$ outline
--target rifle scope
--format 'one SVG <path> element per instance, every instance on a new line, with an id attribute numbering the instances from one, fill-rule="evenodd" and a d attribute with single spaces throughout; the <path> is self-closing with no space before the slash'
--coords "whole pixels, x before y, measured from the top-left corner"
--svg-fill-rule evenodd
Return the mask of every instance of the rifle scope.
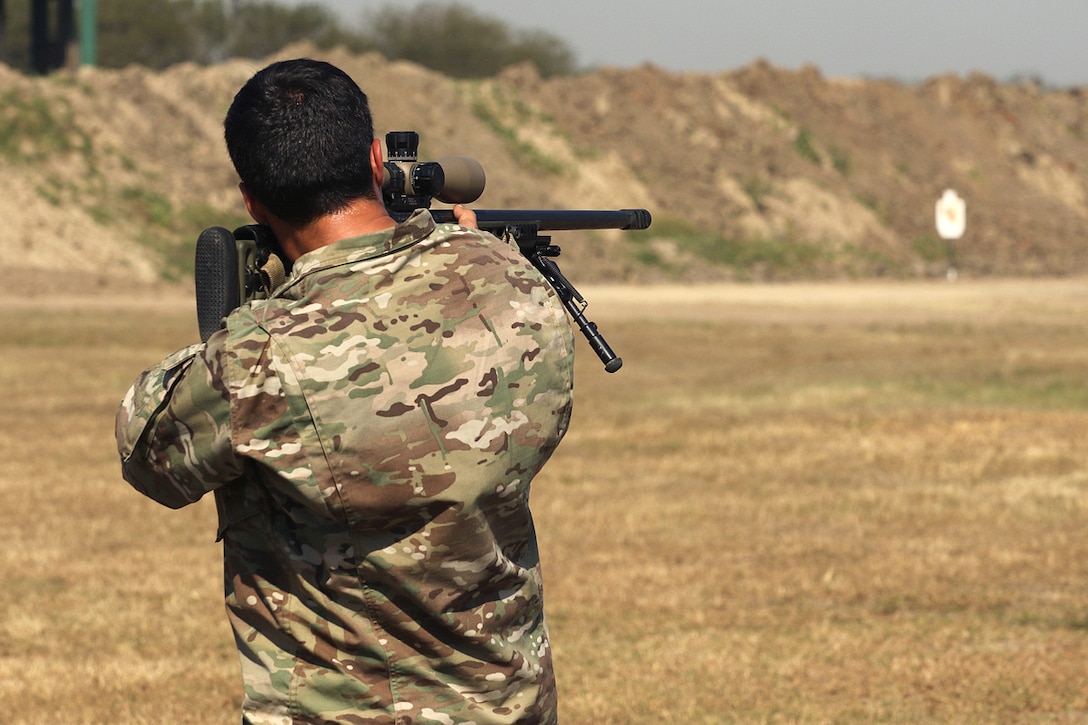
<path id="1" fill-rule="evenodd" d="M 386 143 L 388 159 L 384 164 L 386 173 L 383 179 L 382 191 L 386 207 L 394 216 L 405 217 L 418 208 L 429 208 L 432 197 L 449 204 L 466 204 L 475 201 L 483 192 L 486 180 L 483 168 L 474 158 L 463 156 L 447 156 L 433 162 L 418 162 L 419 134 L 413 131 L 397 131 L 386 134 Z"/>

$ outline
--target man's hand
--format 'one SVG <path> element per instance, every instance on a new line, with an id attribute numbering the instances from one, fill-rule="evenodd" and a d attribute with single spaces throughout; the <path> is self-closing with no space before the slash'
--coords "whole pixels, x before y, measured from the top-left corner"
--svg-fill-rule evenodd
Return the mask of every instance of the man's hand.
<path id="1" fill-rule="evenodd" d="M 462 205 L 458 204 L 452 207 L 452 212 L 457 224 L 464 227 L 478 229 L 478 224 L 476 215 L 474 211 Z"/>

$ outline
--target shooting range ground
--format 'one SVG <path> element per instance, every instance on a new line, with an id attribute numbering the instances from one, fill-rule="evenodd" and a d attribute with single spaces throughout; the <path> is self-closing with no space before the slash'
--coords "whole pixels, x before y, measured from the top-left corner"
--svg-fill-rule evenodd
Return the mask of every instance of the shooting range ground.
<path id="1" fill-rule="evenodd" d="M 547 607 L 560 686 L 561 721 L 567 725 L 763 722 L 1082 722 L 1088 715 L 1088 464 L 1084 444 L 1088 423 L 1088 279 L 640 288 L 579 286 L 591 303 L 588 311 L 625 364 L 609 376 L 579 336 L 575 415 L 569 436 L 535 483 L 532 493 L 545 571 Z M 138 371 L 198 336 L 191 294 L 96 290 L 84 296 L 0 296 L 0 568 L 0 708 L 6 723 L 236 723 L 239 672 L 221 601 L 221 573 L 212 500 L 173 512 L 145 500 L 120 480 L 112 423 L 118 400 Z"/>

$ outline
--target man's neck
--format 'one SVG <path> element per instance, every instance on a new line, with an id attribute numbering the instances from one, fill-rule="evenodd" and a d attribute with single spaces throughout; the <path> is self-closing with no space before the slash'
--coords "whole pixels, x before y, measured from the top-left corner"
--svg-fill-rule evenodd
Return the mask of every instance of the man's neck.
<path id="1" fill-rule="evenodd" d="M 331 244 L 342 239 L 369 234 L 393 227 L 397 223 L 388 214 L 383 204 L 363 199 L 336 213 L 320 217 L 302 228 L 272 222 L 273 231 L 286 256 L 292 261 L 306 253 Z"/>

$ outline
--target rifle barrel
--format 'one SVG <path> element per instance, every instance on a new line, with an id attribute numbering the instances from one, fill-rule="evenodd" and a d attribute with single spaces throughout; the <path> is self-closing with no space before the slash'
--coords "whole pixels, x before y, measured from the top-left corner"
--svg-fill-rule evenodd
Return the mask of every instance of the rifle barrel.
<path id="1" fill-rule="evenodd" d="M 513 225 L 535 224 L 540 231 L 604 229 L 639 230 L 649 228 L 651 221 L 650 211 L 643 209 L 600 210 L 501 210 L 479 209 L 475 211 L 479 228 L 487 230 L 501 229 Z M 430 210 L 437 223 L 450 223 L 454 221 L 452 211 L 447 209 Z"/>

